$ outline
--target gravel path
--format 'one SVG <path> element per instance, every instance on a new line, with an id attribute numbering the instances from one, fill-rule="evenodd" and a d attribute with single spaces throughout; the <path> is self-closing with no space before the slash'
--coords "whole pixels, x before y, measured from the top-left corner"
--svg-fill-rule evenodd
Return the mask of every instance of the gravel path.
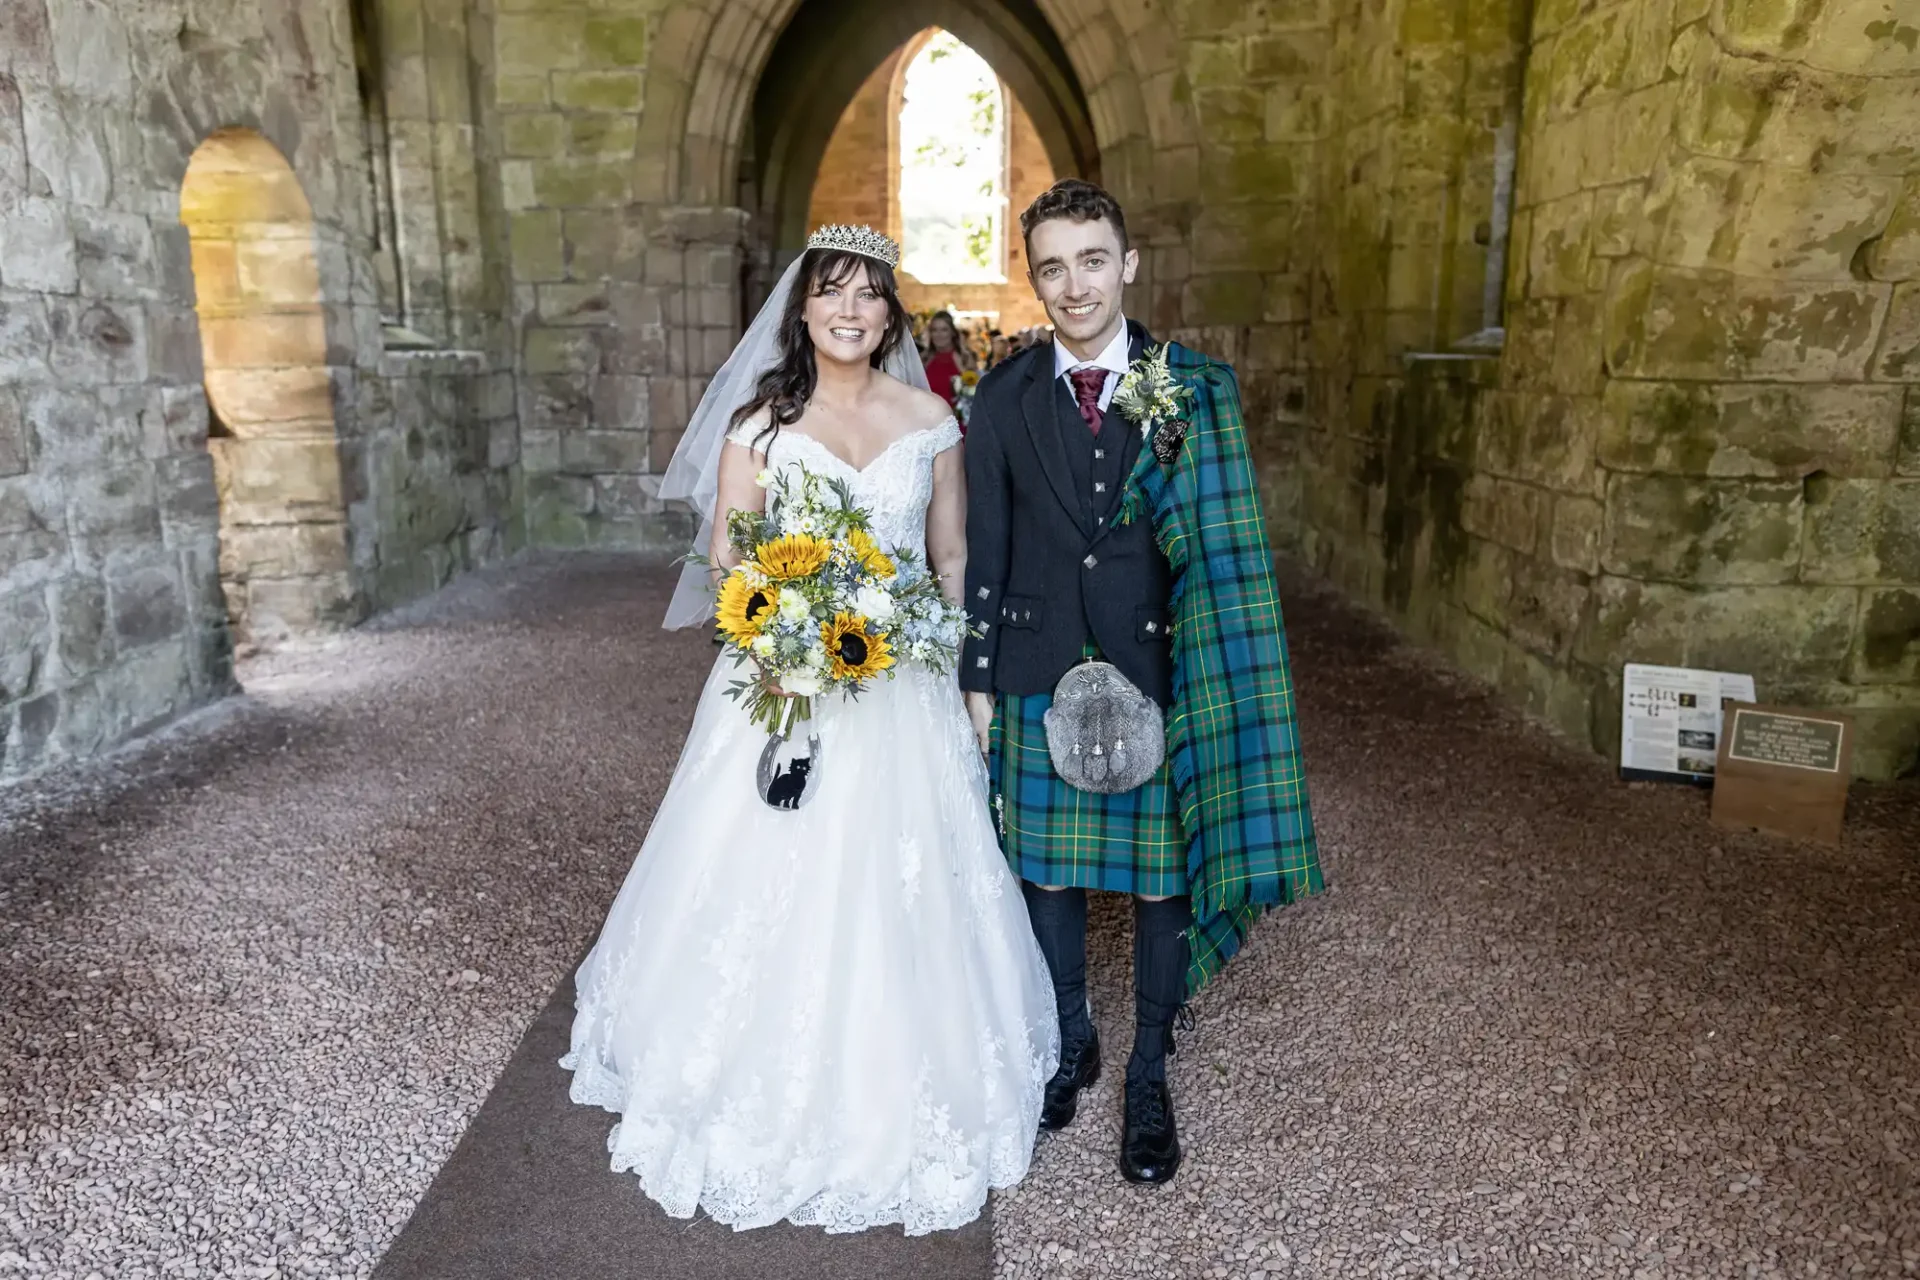
<path id="1" fill-rule="evenodd" d="M 1320 592 L 1289 593 L 1315 791 L 1333 889 L 1267 924 L 1201 1004 L 1174 1071 L 1189 1164 L 1171 1189 L 1126 1188 L 1113 1170 L 1117 1092 L 1103 1083 L 1068 1134 L 1043 1139 L 1034 1174 L 996 1210 L 1001 1276 L 1341 1277 L 1374 1275 L 1732 1277 L 1920 1274 L 1920 1183 L 1914 1178 L 1920 1085 L 1920 788 L 1860 792 L 1847 847 L 1835 853 L 1714 832 L 1698 793 L 1618 787 L 1595 760 L 1553 742 Z M 591 939 L 663 789 L 713 647 L 655 629 L 670 575 L 620 559 L 578 556 L 474 576 L 416 608 L 321 648 L 258 660 L 241 673 L 250 692 L 134 751 L 0 795 L 0 1277 L 364 1276 L 410 1212 L 538 1007 Z M 1126 917 L 1102 901 L 1092 977 L 1116 1065 L 1125 1052 Z"/>
<path id="2" fill-rule="evenodd" d="M 131 759 L 11 795 L 0 847 L 0 949 L 7 995 L 0 1033 L 0 1277 L 365 1276 L 412 1210 L 531 1019 L 592 938 L 663 791 L 713 649 L 702 637 L 659 632 L 668 575 L 618 560 L 582 558 L 469 577 L 424 605 L 318 650 L 258 660 L 240 673 L 251 696 L 202 716 Z"/>
<path id="3" fill-rule="evenodd" d="M 1170 1188 L 1134 1189 L 1117 1179 L 1118 1071 L 1109 1073 L 1066 1134 L 1043 1139 L 1033 1175 L 1000 1203 L 996 1237 L 1000 1280 L 1031 1277 L 1633 1277 L 1637 1280 L 1920 1275 L 1920 785 L 1857 789 L 1846 846 L 1838 852 L 1723 832 L 1708 823 L 1706 794 L 1661 786 L 1621 786 L 1598 759 L 1560 743 L 1324 593 L 1295 587 L 1285 593 L 1329 893 L 1262 922 L 1249 948 L 1196 1003 L 1197 1035 L 1183 1042 L 1171 1077 L 1189 1159 Z M 1105 902 L 1090 973 L 1097 1016 L 1114 1065 L 1130 1045 L 1130 918 L 1117 899 Z"/>

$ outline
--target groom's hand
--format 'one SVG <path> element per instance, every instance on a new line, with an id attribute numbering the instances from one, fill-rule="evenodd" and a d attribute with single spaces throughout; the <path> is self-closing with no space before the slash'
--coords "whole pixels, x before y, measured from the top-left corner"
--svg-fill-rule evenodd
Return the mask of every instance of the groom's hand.
<path id="1" fill-rule="evenodd" d="M 990 732 L 994 714 L 994 699 L 989 693 L 969 692 L 964 696 L 976 736 L 978 746 L 983 756 L 989 754 Z"/>

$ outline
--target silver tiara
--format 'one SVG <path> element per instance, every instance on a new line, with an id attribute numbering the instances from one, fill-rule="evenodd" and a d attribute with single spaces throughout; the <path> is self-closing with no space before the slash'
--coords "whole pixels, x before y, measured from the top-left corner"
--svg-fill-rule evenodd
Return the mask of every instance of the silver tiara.
<path id="1" fill-rule="evenodd" d="M 897 268 L 900 257 L 899 246 L 889 238 L 865 226 L 833 224 L 823 226 L 812 233 L 808 241 L 808 249 L 827 249 L 848 251 L 879 260 L 891 268 Z"/>

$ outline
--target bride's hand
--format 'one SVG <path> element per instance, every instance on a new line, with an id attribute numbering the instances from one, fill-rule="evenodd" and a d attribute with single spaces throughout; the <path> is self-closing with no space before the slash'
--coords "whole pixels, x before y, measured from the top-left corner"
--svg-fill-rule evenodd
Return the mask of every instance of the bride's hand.
<path id="1" fill-rule="evenodd" d="M 994 700 L 990 694 L 969 691 L 964 698 L 974 729 L 978 746 L 983 756 L 990 754 L 990 732 L 994 714 Z"/>

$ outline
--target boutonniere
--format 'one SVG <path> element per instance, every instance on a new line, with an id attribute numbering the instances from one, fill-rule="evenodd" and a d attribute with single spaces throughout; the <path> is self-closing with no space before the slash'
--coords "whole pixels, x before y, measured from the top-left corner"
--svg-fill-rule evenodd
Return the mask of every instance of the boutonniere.
<path id="1" fill-rule="evenodd" d="M 1121 415 L 1138 426 L 1162 465 L 1172 465 L 1186 434 L 1188 408 L 1193 396 L 1192 389 L 1179 383 L 1172 374 L 1168 359 L 1168 347 L 1164 344 L 1147 349 L 1123 374 L 1111 402 Z"/>

